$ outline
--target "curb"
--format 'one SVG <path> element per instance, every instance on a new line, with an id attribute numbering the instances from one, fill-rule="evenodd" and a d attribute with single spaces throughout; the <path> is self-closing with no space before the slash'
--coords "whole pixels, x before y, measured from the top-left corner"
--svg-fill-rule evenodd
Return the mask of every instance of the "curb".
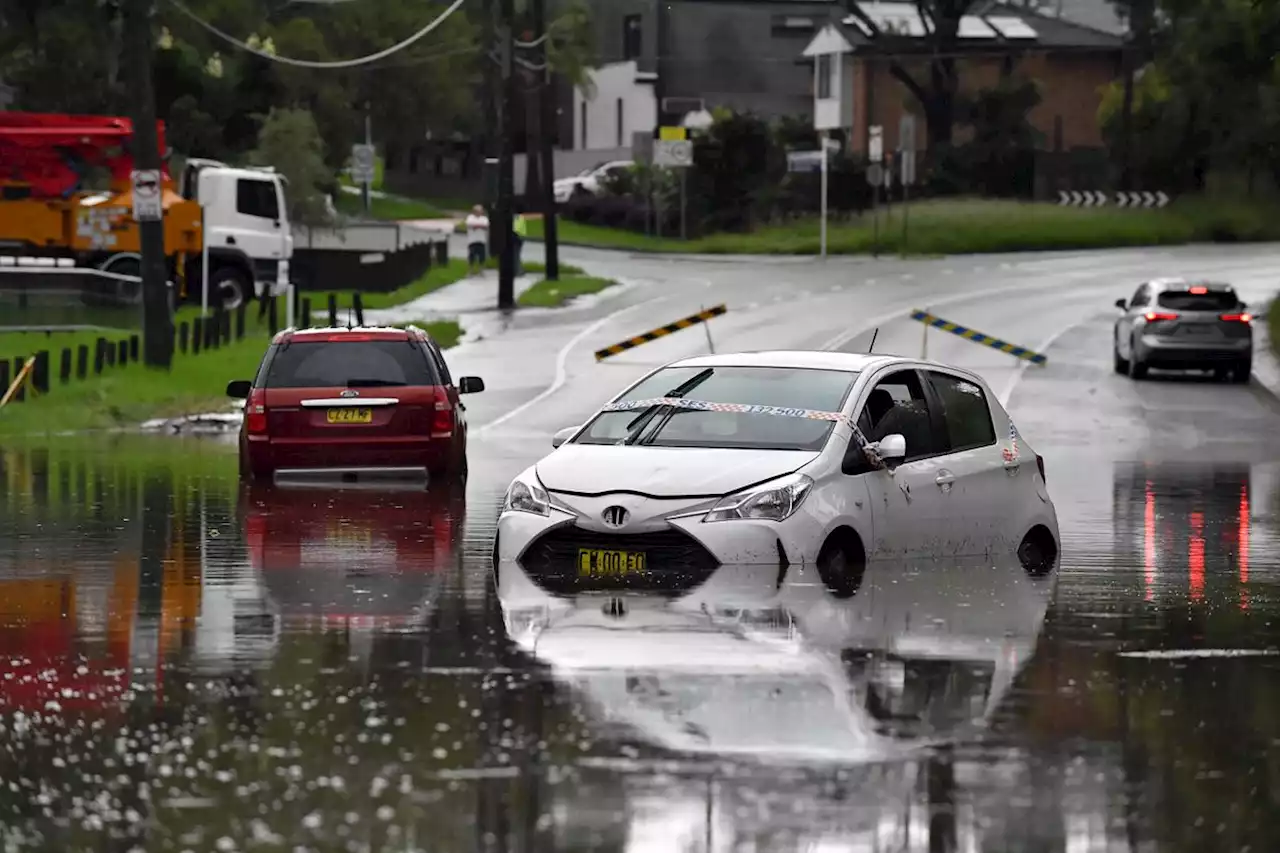
<path id="1" fill-rule="evenodd" d="M 1262 322 L 1255 326 L 1255 341 L 1252 378 L 1259 387 L 1280 402 L 1280 362 L 1273 349 L 1266 318 L 1269 314 L 1273 299 L 1268 302 L 1260 306 L 1255 317 Z"/>

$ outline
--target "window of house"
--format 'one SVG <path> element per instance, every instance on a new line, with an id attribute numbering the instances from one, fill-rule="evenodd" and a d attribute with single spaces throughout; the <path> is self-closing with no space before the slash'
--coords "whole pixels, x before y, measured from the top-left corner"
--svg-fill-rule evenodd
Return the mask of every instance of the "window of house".
<path id="1" fill-rule="evenodd" d="M 817 56 L 817 99 L 828 99 L 832 97 L 832 80 L 833 58 L 829 53 Z"/>
<path id="2" fill-rule="evenodd" d="M 280 214 L 275 182 L 269 180 L 247 179 L 237 179 L 236 209 L 239 214 L 267 219 L 279 220 Z"/>
<path id="3" fill-rule="evenodd" d="M 624 61 L 639 59 L 642 52 L 642 16 L 637 14 L 625 16 L 623 23 L 623 57 Z"/>

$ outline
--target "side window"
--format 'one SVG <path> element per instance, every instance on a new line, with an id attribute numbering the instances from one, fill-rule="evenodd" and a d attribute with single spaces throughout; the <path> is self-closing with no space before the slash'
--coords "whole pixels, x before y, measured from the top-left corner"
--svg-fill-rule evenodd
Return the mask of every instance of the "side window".
<path id="1" fill-rule="evenodd" d="M 901 434 L 906 440 L 906 461 L 935 455 L 945 452 L 945 436 L 935 430 L 927 398 L 918 373 L 914 370 L 906 370 L 888 375 L 879 381 L 869 395 L 858 420 L 859 427 L 868 440 L 874 442 L 893 434 Z"/>
<path id="2" fill-rule="evenodd" d="M 1138 307 L 1147 305 L 1150 298 L 1150 290 L 1149 285 L 1143 283 L 1136 291 L 1130 303 L 1130 307 Z"/>
<path id="3" fill-rule="evenodd" d="M 928 376 L 942 406 L 942 413 L 949 437 L 949 450 L 953 452 L 989 446 L 995 443 L 996 438 L 985 393 L 979 385 L 961 378 L 946 374 L 930 371 Z"/>
<path id="4" fill-rule="evenodd" d="M 453 385 L 453 381 L 442 353 L 434 342 L 428 342 L 426 346 L 429 355 L 443 384 L 449 386 Z"/>
<path id="5" fill-rule="evenodd" d="M 267 219 L 276 220 L 280 219 L 280 213 L 275 183 L 267 180 L 249 179 L 237 179 L 236 208 L 239 214 Z"/>

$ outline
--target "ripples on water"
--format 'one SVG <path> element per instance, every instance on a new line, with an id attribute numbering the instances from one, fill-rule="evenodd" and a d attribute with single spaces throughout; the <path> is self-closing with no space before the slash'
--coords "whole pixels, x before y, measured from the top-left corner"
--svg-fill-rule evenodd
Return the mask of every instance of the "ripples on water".
<path id="1" fill-rule="evenodd" d="M 475 476 L 469 494 L 242 492 L 224 447 L 129 443 L 0 451 L 0 840 L 4 849 L 91 850 L 779 850 L 1276 850 L 1277 659 L 1258 654 L 1276 646 L 1275 471 L 1266 466 L 1112 465 L 1051 472 L 1068 546 L 1061 574 L 1038 579 L 998 560 L 873 565 L 854 599 L 839 602 L 805 572 L 793 569 L 779 587 L 776 567 L 728 567 L 678 595 L 549 596 L 520 568 L 490 566 L 491 534 L 505 476 Z"/>

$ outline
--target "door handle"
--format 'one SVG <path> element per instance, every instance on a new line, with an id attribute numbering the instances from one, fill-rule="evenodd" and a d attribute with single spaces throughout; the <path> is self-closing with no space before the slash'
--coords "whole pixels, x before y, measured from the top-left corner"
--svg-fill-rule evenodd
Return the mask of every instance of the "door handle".
<path id="1" fill-rule="evenodd" d="M 954 474 L 948 471 L 941 471 L 935 479 L 935 482 L 939 487 L 945 491 L 949 490 L 955 480 Z"/>

